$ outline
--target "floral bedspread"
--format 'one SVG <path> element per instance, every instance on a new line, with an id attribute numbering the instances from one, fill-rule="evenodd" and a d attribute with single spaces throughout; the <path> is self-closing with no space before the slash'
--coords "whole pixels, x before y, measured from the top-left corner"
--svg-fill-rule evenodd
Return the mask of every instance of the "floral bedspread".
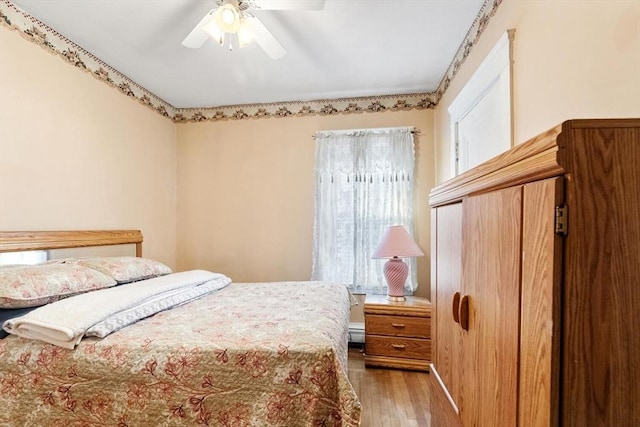
<path id="1" fill-rule="evenodd" d="M 277 282 L 247 284 L 233 283 L 225 288 L 191 303 L 160 313 L 125 328 L 102 339 L 85 338 L 74 351 L 14 336 L 0 340 L 0 426 L 174 426 L 193 425 L 230 426 L 358 426 L 360 417 L 360 404 L 347 377 L 347 338 L 350 301 L 347 289 L 340 285 L 315 282 Z"/>

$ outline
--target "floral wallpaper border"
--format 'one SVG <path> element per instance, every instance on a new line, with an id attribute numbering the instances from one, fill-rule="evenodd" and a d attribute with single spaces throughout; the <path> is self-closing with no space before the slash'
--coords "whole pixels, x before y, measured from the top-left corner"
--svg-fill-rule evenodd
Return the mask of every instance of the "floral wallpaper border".
<path id="1" fill-rule="evenodd" d="M 53 54 L 59 56 L 70 64 L 115 88 L 125 95 L 132 98 L 177 123 L 228 120 L 239 120 L 272 117 L 285 117 L 319 115 L 330 115 L 434 108 L 448 87 L 451 81 L 486 27 L 489 20 L 495 13 L 502 0 L 485 0 L 478 14 L 436 91 L 432 92 L 321 100 L 300 101 L 194 108 L 176 108 L 138 84 L 114 68 L 46 25 L 20 9 L 9 0 L 0 0 L 0 26 L 17 31 L 26 39 L 31 41 Z"/>
<path id="2" fill-rule="evenodd" d="M 475 46 L 481 35 L 487 27 L 489 21 L 495 14 L 498 8 L 504 0 L 485 0 L 479 11 L 478 15 L 472 24 L 445 74 L 438 87 L 435 93 L 436 97 L 436 104 L 440 100 L 448 88 L 451 82 L 468 56 L 473 46 Z"/>
<path id="3" fill-rule="evenodd" d="M 331 115 L 370 112 L 394 111 L 435 108 L 435 93 L 420 93 L 418 94 L 393 95 L 353 98 L 306 101 L 294 101 L 277 103 L 228 106 L 205 108 L 180 108 L 172 120 L 176 122 L 195 122 L 209 120 L 222 120 L 229 119 L 236 120 L 269 117 L 282 117 L 320 115 Z"/>
<path id="4" fill-rule="evenodd" d="M 53 54 L 59 56 L 70 64 L 83 71 L 91 73 L 94 77 L 115 88 L 128 97 L 135 98 L 141 103 L 168 118 L 173 118 L 176 113 L 176 109 L 168 103 L 144 88 L 114 68 L 46 25 L 23 11 L 8 0 L 0 0 L 0 25 L 11 30 L 16 30 L 26 39 L 36 44 Z"/>

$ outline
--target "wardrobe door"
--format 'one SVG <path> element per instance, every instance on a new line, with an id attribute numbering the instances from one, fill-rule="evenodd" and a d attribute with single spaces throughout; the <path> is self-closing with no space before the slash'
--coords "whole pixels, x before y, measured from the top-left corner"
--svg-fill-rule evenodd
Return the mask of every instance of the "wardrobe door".
<path id="1" fill-rule="evenodd" d="M 561 319 L 561 290 L 563 237 L 555 232 L 556 207 L 563 204 L 563 178 L 552 178 L 524 185 L 523 209 L 521 311 L 520 350 L 519 409 L 519 427 L 550 427 L 559 425 L 559 386 Z"/>
<path id="2" fill-rule="evenodd" d="M 454 402 L 456 413 L 460 400 L 460 393 L 462 382 L 461 373 L 461 342 L 462 330 L 454 318 L 453 308 L 454 294 L 460 294 L 461 289 L 460 280 L 462 264 L 462 203 L 440 207 L 432 210 L 433 256 L 432 275 L 432 359 L 435 370 L 434 375 L 438 376 L 447 393 L 450 400 Z"/>
<path id="3" fill-rule="evenodd" d="M 460 413 L 464 425 L 480 427 L 517 426 L 517 401 L 520 289 L 521 233 L 522 225 L 522 187 L 518 186 L 466 198 L 463 203 L 462 283 L 463 293 L 460 304 L 460 323 L 463 329 L 462 368 L 461 376 L 463 380 Z"/>

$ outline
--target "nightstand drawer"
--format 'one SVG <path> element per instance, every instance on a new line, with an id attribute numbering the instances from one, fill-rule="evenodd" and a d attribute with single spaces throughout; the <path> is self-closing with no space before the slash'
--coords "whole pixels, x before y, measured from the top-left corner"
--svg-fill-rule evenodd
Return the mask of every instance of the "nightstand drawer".
<path id="1" fill-rule="evenodd" d="M 368 332 L 365 339 L 365 352 L 366 356 L 383 356 L 416 359 L 421 359 L 428 360 L 431 353 L 431 341 L 428 339 L 404 338 L 380 336 L 369 335 Z"/>
<path id="2" fill-rule="evenodd" d="M 365 315 L 365 328 L 366 334 L 385 335 L 422 338 L 429 338 L 431 329 L 429 317 L 398 316 L 391 315 Z"/>

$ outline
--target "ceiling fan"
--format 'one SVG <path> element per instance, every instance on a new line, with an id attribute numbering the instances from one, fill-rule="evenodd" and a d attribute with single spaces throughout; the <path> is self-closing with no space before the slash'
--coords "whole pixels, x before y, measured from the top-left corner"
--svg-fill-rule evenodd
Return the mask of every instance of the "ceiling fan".
<path id="1" fill-rule="evenodd" d="M 214 39 L 217 43 L 232 50 L 235 44 L 241 48 L 254 41 L 264 50 L 267 55 L 273 59 L 279 59 L 285 55 L 286 51 L 276 38 L 252 12 L 254 10 L 320 10 L 324 8 L 325 0 L 215 0 L 218 7 L 210 10 L 191 31 L 181 43 L 188 48 L 199 48 L 210 38 Z"/>

